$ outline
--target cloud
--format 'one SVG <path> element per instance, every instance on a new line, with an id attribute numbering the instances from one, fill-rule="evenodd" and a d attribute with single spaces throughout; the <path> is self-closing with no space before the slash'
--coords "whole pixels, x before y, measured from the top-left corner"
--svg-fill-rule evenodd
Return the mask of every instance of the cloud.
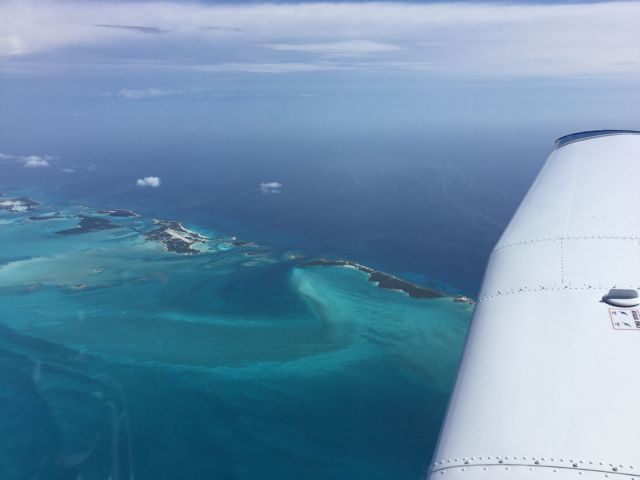
<path id="1" fill-rule="evenodd" d="M 50 161 L 54 159 L 54 157 L 50 155 L 34 155 L 20 156 L 0 153 L 0 160 L 7 160 L 22 163 L 24 168 L 31 168 L 50 167 Z"/>
<path id="2" fill-rule="evenodd" d="M 354 3 L 347 2 L 273 3 L 216 3 L 164 1 L 125 2 L 121 1 L 80 2 L 69 0 L 20 0 L 0 3 L 0 18 L 4 19 L 0 35 L 0 72 L 19 72 L 34 65 L 62 70 L 70 63 L 74 66 L 101 64 L 101 68 L 138 69 L 188 69 L 217 74 L 229 72 L 297 74 L 339 71 L 350 72 L 411 72 L 423 75 L 502 77 L 524 77 L 611 76 L 635 79 L 640 72 L 640 60 L 637 46 L 640 42 L 640 2 L 552 3 L 462 2 L 440 3 L 396 2 Z M 163 95 L 158 92 L 122 94 L 127 98 L 144 98 Z M 77 54 L 83 49 L 91 49 L 91 55 Z"/>
<path id="3" fill-rule="evenodd" d="M 208 31 L 229 32 L 233 32 L 238 33 L 244 31 L 240 28 L 235 27 L 219 26 L 206 26 L 204 27 L 200 27 L 201 30 Z"/>
<path id="4" fill-rule="evenodd" d="M 315 54 L 323 54 L 329 56 L 341 56 L 345 57 L 354 56 L 365 56 L 373 54 L 396 52 L 403 48 L 392 44 L 372 41 L 360 40 L 353 41 L 330 42 L 324 43 L 313 43 L 291 44 L 284 43 L 266 44 L 264 46 L 273 50 L 293 52 L 301 52 Z"/>
<path id="5" fill-rule="evenodd" d="M 159 177 L 153 176 L 148 176 L 143 178 L 136 181 L 136 185 L 140 187 L 149 187 L 156 188 L 160 187 L 161 183 L 161 179 Z"/>
<path id="6" fill-rule="evenodd" d="M 24 163 L 24 168 L 32 168 L 49 167 L 50 165 L 49 161 L 52 157 L 47 156 L 29 155 L 31 156 L 22 157 L 21 159 Z"/>
<path id="7" fill-rule="evenodd" d="M 99 24 L 94 25 L 94 27 L 107 28 L 118 29 L 128 31 L 132 31 L 147 34 L 156 34 L 167 33 L 170 31 L 165 30 L 155 27 L 144 26 L 132 25 L 121 25 Z"/>
<path id="8" fill-rule="evenodd" d="M 259 187 L 262 194 L 267 194 L 282 193 L 281 189 L 283 186 L 281 183 L 277 182 L 262 182 Z"/>
<path id="9" fill-rule="evenodd" d="M 168 96 L 173 95 L 178 92 L 174 90 L 167 90 L 156 88 L 149 88 L 140 90 L 132 89 L 124 89 L 117 92 L 117 95 L 123 98 L 136 100 L 148 98 L 154 98 Z"/>
<path id="10" fill-rule="evenodd" d="M 257 73 L 272 74 L 295 73 L 307 73 L 329 71 L 335 71 L 341 69 L 345 70 L 349 67 L 342 67 L 338 65 L 326 62 L 289 62 L 267 63 L 236 62 L 232 63 L 224 63 L 212 65 L 199 65 L 191 67 L 195 70 L 203 72 L 220 73 Z"/>

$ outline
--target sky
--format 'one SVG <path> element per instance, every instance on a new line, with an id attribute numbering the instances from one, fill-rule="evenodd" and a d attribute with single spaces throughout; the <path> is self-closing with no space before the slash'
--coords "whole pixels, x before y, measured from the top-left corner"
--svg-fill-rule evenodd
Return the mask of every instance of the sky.
<path id="1" fill-rule="evenodd" d="M 639 109 L 640 51 L 640 2 L 429 2 L 212 2 L 81 0 L 1 0 L 0 13 L 0 152 L 17 157 L 32 155 L 59 157 L 69 152 L 68 142 L 80 145 L 118 136 L 135 142 L 134 130 L 142 143 L 171 138 L 182 144 L 198 141 L 215 131 L 255 137 L 285 138 L 287 132 L 339 135 L 373 142 L 380 132 L 405 132 L 408 137 L 426 132 L 460 132 L 472 141 L 516 135 L 546 142 L 573 131 L 605 128 L 640 129 Z"/>
<path id="2" fill-rule="evenodd" d="M 504 78 L 623 77 L 633 79 L 640 71 L 637 22 L 640 6 L 637 2 L 617 2 L 578 4 L 478 3 L 410 3 L 388 2 L 366 3 L 333 2 L 273 3 L 215 3 L 85 1 L 5 0 L 0 6 L 0 13 L 4 23 L 0 39 L 3 74 L 13 74 L 57 71 L 67 67 L 130 71 L 226 73 L 280 74 L 310 72 L 401 74 L 413 73 L 433 78 L 470 77 L 486 79 Z M 122 89 L 111 93 L 125 98 L 136 99 L 183 93 L 177 85 L 173 88 Z"/>
<path id="3" fill-rule="evenodd" d="M 637 20 L 640 16 L 640 2 L 573 3 L 481 2 L 406 3 L 402 2 L 199 3 L 162 1 L 133 1 L 5 0 L 0 3 L 0 71 L 5 79 L 73 77 L 75 82 L 91 77 L 97 89 L 90 94 L 133 101 L 171 96 L 206 96 L 206 78 L 240 75 L 257 84 L 277 75 L 302 77 L 301 86 L 338 78 L 342 82 L 392 84 L 409 80 L 415 82 L 530 82 L 533 86 L 550 81 L 586 83 L 604 88 L 629 88 L 640 75 Z"/>
<path id="4" fill-rule="evenodd" d="M 8 74 L 53 72 L 68 68 L 164 73 L 177 71 L 195 73 L 287 74 L 317 72 L 399 75 L 414 74 L 422 77 L 446 79 L 454 78 L 497 79 L 590 77 L 604 79 L 636 78 L 640 70 L 637 21 L 640 5 L 636 2 L 619 2 L 582 4 L 468 3 L 409 3 L 389 2 L 367 3 L 332 2 L 316 3 L 214 3 L 150 2 L 5 0 L 0 6 L 0 14 L 4 23 L 0 39 L 3 73 Z M 185 93 L 177 84 L 174 88 L 120 89 L 109 93 L 126 99 L 138 99 Z"/>
<path id="5" fill-rule="evenodd" d="M 375 112 L 375 102 L 398 103 L 397 109 L 413 115 L 403 102 L 438 113 L 438 117 L 460 119 L 472 115 L 490 122 L 498 116 L 508 125 L 512 119 L 561 117 L 586 118 L 613 127 L 631 126 L 638 118 L 629 106 L 638 104 L 637 85 L 640 74 L 640 28 L 640 2 L 551 3 L 547 2 L 298 2 L 294 3 L 138 1 L 3 0 L 0 4 L 0 92 L 4 101 L 3 122 L 15 123 L 33 107 L 29 100 L 46 109 L 46 102 L 64 99 L 69 106 L 75 101 L 82 108 L 105 103 L 134 102 L 139 110 L 152 102 L 174 98 L 178 101 L 279 96 L 309 104 L 323 102 L 317 98 L 361 98 L 361 112 Z"/>

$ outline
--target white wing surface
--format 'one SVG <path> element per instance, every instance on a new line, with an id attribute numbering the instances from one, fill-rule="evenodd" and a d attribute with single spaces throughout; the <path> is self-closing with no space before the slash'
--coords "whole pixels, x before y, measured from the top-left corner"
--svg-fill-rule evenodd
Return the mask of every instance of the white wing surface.
<path id="1" fill-rule="evenodd" d="M 491 255 L 439 443 L 427 477 L 431 479 L 597 479 L 640 478 L 640 310 L 637 292 L 640 287 L 640 132 L 598 130 L 561 138 Z"/>

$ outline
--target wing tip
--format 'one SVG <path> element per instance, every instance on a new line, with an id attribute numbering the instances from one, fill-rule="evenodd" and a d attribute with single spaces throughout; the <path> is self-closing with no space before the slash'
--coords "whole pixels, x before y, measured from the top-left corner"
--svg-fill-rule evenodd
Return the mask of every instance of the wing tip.
<path id="1" fill-rule="evenodd" d="M 568 134 L 557 139 L 554 144 L 554 149 L 558 149 L 568 144 L 595 138 L 616 135 L 640 135 L 640 131 L 630 130 L 592 130 L 590 131 L 585 131 Z"/>

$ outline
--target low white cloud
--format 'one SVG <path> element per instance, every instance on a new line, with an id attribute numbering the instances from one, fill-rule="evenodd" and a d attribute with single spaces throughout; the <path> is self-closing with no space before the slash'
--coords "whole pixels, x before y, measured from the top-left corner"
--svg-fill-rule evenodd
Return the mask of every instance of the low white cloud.
<path id="1" fill-rule="evenodd" d="M 175 90 L 168 90 L 157 88 L 149 88 L 145 89 L 123 89 L 117 92 L 117 95 L 122 98 L 136 100 L 148 98 L 152 98 L 163 97 L 173 95 L 177 93 Z"/>
<path id="2" fill-rule="evenodd" d="M 50 162 L 48 161 L 52 158 L 49 156 L 30 155 L 25 157 L 21 157 L 21 159 L 24 163 L 24 168 L 33 168 L 50 167 Z"/>
<path id="3" fill-rule="evenodd" d="M 396 52 L 403 49 L 401 47 L 393 44 L 362 40 L 355 40 L 351 41 L 330 42 L 322 43 L 307 43 L 291 44 L 285 43 L 265 44 L 264 46 L 273 50 L 293 52 L 301 52 L 315 54 L 322 54 L 329 57 L 350 57 L 367 56 L 373 54 Z"/>
<path id="4" fill-rule="evenodd" d="M 282 189 L 283 185 L 278 182 L 275 181 L 271 182 L 262 182 L 259 187 L 261 192 L 264 194 L 282 193 L 281 189 Z"/>
<path id="5" fill-rule="evenodd" d="M 226 72 L 231 73 L 260 73 L 271 74 L 294 73 L 307 73 L 327 71 L 332 71 L 340 69 L 346 69 L 347 67 L 325 62 L 287 62 L 267 63 L 235 62 L 233 63 L 224 63 L 209 65 L 200 65 L 189 67 L 198 71 L 215 73 L 217 72 L 222 73 Z"/>
<path id="6" fill-rule="evenodd" d="M 49 167 L 51 161 L 55 158 L 50 155 L 29 155 L 23 156 L 0 153 L 0 160 L 5 160 L 16 163 L 21 163 L 24 168 L 34 168 Z"/>
<path id="7" fill-rule="evenodd" d="M 156 27 L 152 27 L 135 25 L 119 25 L 99 24 L 95 25 L 95 27 L 102 28 L 109 28 L 148 34 L 155 34 L 168 33 L 168 31 L 160 29 Z"/>
<path id="8" fill-rule="evenodd" d="M 161 183 L 161 179 L 159 177 L 155 176 L 147 176 L 136 181 L 136 185 L 140 187 L 149 187 L 156 188 L 160 187 Z"/>
<path id="9" fill-rule="evenodd" d="M 64 168 L 60 170 L 64 173 L 75 173 L 75 169 L 73 168 Z"/>

